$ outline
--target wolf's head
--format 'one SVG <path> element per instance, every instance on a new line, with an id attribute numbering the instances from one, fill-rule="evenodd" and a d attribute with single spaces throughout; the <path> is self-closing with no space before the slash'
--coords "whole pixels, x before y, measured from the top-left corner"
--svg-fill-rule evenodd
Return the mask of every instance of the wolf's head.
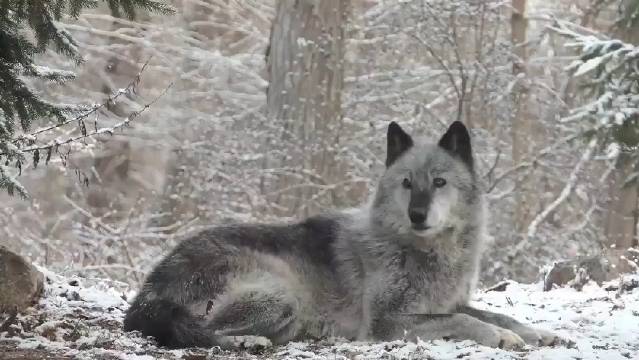
<path id="1" fill-rule="evenodd" d="M 396 123 L 392 121 L 388 128 L 386 170 L 379 184 L 372 206 L 371 213 L 374 224 L 399 235 L 406 235 L 410 238 L 419 239 L 434 238 L 441 234 L 461 229 L 469 221 L 478 196 L 474 171 L 470 136 L 465 126 L 456 120 L 436 144 L 415 140 Z"/>

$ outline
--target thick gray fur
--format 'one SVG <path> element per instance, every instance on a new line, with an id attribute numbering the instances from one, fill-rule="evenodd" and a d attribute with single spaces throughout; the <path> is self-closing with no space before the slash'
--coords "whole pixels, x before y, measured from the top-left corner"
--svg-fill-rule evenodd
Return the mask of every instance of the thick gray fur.
<path id="1" fill-rule="evenodd" d="M 359 340 L 428 339 L 453 338 L 474 340 L 487 346 L 513 348 L 526 342 L 538 345 L 549 345 L 557 339 L 554 335 L 528 327 L 507 316 L 470 308 L 468 304 L 476 282 L 485 231 L 484 208 L 474 172 L 469 134 L 461 123 L 455 122 L 437 144 L 413 139 L 393 122 L 388 129 L 387 167 L 371 200 L 360 208 L 311 218 L 297 224 L 279 225 L 237 225 L 209 228 L 185 240 L 163 259 L 148 277 L 126 315 L 125 330 L 138 330 L 157 339 L 160 344 L 171 347 L 204 346 L 234 347 L 249 339 L 266 339 L 276 344 L 297 340 L 336 336 Z"/>

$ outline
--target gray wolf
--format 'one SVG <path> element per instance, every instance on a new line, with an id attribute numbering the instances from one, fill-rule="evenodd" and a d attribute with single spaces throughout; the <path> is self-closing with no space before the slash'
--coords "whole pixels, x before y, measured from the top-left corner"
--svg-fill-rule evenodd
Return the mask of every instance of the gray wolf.
<path id="1" fill-rule="evenodd" d="M 461 122 L 454 122 L 437 143 L 414 139 L 393 121 L 388 127 L 386 169 L 371 200 L 360 208 L 312 217 L 295 224 L 269 225 L 263 224 L 233 225 L 208 228 L 183 241 L 161 261 L 150 274 L 127 312 L 124 325 L 126 331 L 137 330 L 167 347 L 218 346 L 229 348 L 246 345 L 247 339 L 261 339 L 278 345 L 293 340 L 316 339 L 332 336 L 363 340 L 467 338 L 491 347 L 515 348 L 524 344 L 549 345 L 557 339 L 551 333 L 536 330 L 509 317 L 469 307 L 469 299 L 476 283 L 485 228 L 482 199 L 475 173 L 469 132 Z"/>

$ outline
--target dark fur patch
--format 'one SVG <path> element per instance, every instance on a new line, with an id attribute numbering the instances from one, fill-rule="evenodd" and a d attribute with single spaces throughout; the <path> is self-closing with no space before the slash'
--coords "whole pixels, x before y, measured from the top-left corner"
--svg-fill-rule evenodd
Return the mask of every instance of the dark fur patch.
<path id="1" fill-rule="evenodd" d="M 468 167 L 472 172 L 474 165 L 470 135 L 466 127 L 459 121 L 454 121 L 447 131 L 442 137 L 439 142 L 439 146 L 446 150 L 452 155 L 460 158 Z"/>
<path id="2" fill-rule="evenodd" d="M 224 228 L 212 229 L 216 233 L 211 235 L 227 243 L 277 255 L 285 253 L 292 253 L 300 255 L 319 265 L 332 266 L 334 259 L 333 243 L 336 241 L 338 224 L 333 218 L 318 216 L 309 218 L 299 224 L 285 225 L 278 225 L 236 226 Z"/>
<path id="3" fill-rule="evenodd" d="M 146 336 L 153 336 L 159 344 L 170 348 L 174 348 L 194 346 L 211 346 L 215 343 L 200 327 L 199 323 L 191 316 L 185 308 L 167 300 L 157 299 L 145 301 L 138 298 L 127 312 L 124 322 L 124 331 L 130 331 L 137 330 Z"/>
<path id="4" fill-rule="evenodd" d="M 390 167 L 400 156 L 413 146 L 413 139 L 394 121 L 389 124 L 387 132 L 387 158 L 385 163 L 386 167 Z"/>
<path id="5" fill-rule="evenodd" d="M 207 240 L 199 237 L 187 240 L 182 243 L 160 263 L 156 267 L 149 275 L 146 281 L 150 289 L 154 290 L 157 294 L 163 294 L 168 289 L 172 289 L 176 286 L 181 287 L 180 291 L 189 296 L 188 300 L 196 300 L 209 299 L 220 293 L 226 285 L 226 274 L 231 270 L 226 258 L 228 254 L 218 249 L 213 250 L 204 244 Z"/>
<path id="6" fill-rule="evenodd" d="M 277 255 L 293 254 L 330 271 L 335 271 L 333 244 L 336 239 L 339 225 L 336 219 L 327 217 L 312 217 L 298 224 L 284 225 L 241 225 L 218 227 L 207 229 L 181 242 L 152 272 L 147 279 L 144 287 L 127 312 L 124 324 L 125 331 L 140 330 L 145 336 L 154 336 L 161 345 L 172 347 L 203 346 L 212 346 L 216 340 L 211 337 L 210 330 L 203 328 L 201 320 L 192 315 L 184 305 L 194 301 L 208 301 L 206 312 L 210 312 L 211 300 L 224 289 L 230 269 L 229 258 L 238 255 L 238 249 L 243 247 Z M 294 316 L 294 308 L 283 306 L 281 318 L 289 318 Z M 179 304 L 165 298 L 174 296 L 167 291 L 180 291 Z M 247 316 L 251 315 L 244 309 L 238 313 Z"/>
<path id="7" fill-rule="evenodd" d="M 307 235 L 304 241 L 300 243 L 302 252 L 306 254 L 315 261 L 323 265 L 332 266 L 334 262 L 334 255 L 333 244 L 337 237 L 337 224 L 335 220 L 327 217 L 311 217 L 301 224 Z"/>

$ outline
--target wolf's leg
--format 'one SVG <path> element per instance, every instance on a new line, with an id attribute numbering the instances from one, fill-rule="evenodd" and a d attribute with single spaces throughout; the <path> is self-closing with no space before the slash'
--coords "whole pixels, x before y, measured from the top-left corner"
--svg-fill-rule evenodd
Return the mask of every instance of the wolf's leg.
<path id="1" fill-rule="evenodd" d="M 511 330 L 516 333 L 529 344 L 543 346 L 549 346 L 557 344 L 561 339 L 554 334 L 548 331 L 539 329 L 535 329 L 520 322 L 508 316 L 483 310 L 476 309 L 469 306 L 463 306 L 458 308 L 458 311 L 462 313 L 467 314 L 482 321 L 496 325 L 503 328 Z"/>
<path id="2" fill-rule="evenodd" d="M 486 346 L 508 349 L 518 348 L 524 345 L 524 341 L 512 331 L 482 321 L 466 314 L 457 313 L 453 314 L 441 314 L 423 315 L 419 314 L 401 315 L 380 319 L 372 326 L 375 337 L 388 339 L 400 337 L 403 331 L 410 341 L 419 338 L 423 340 L 432 340 L 444 338 L 453 338 L 461 340 L 469 339 Z M 386 333 L 390 330 L 393 334 Z"/>
<path id="3" fill-rule="evenodd" d="M 233 290 L 221 297 L 211 310 L 207 327 L 213 330 L 215 334 L 233 341 L 239 337 L 261 336 L 267 338 L 274 343 L 284 343 L 293 339 L 299 330 L 298 312 L 299 302 L 287 287 L 268 283 L 244 286 L 240 289 Z"/>
<path id="4" fill-rule="evenodd" d="M 371 294 L 369 302 L 365 302 L 364 315 L 366 329 L 360 329 L 360 338 L 366 332 L 366 337 L 372 337 L 378 340 L 393 340 L 408 336 L 411 341 L 417 338 L 424 340 L 432 340 L 446 338 L 464 339 L 473 340 L 483 345 L 510 349 L 520 347 L 525 344 L 519 335 L 511 331 L 483 321 L 469 315 L 461 313 L 433 314 L 417 314 L 409 312 L 410 304 L 415 302 L 421 296 L 404 277 L 389 278 L 386 282 L 395 285 L 391 287 L 386 287 Z"/>
<path id="5" fill-rule="evenodd" d="M 462 340 L 467 339 L 473 340 L 483 345 L 507 349 L 514 349 L 522 347 L 524 343 L 520 336 L 509 330 L 482 321 L 466 314 L 442 314 L 444 315 L 427 316 L 428 320 L 423 321 L 411 330 L 408 335 L 419 336 L 422 338 L 433 339 L 448 337 Z"/>

